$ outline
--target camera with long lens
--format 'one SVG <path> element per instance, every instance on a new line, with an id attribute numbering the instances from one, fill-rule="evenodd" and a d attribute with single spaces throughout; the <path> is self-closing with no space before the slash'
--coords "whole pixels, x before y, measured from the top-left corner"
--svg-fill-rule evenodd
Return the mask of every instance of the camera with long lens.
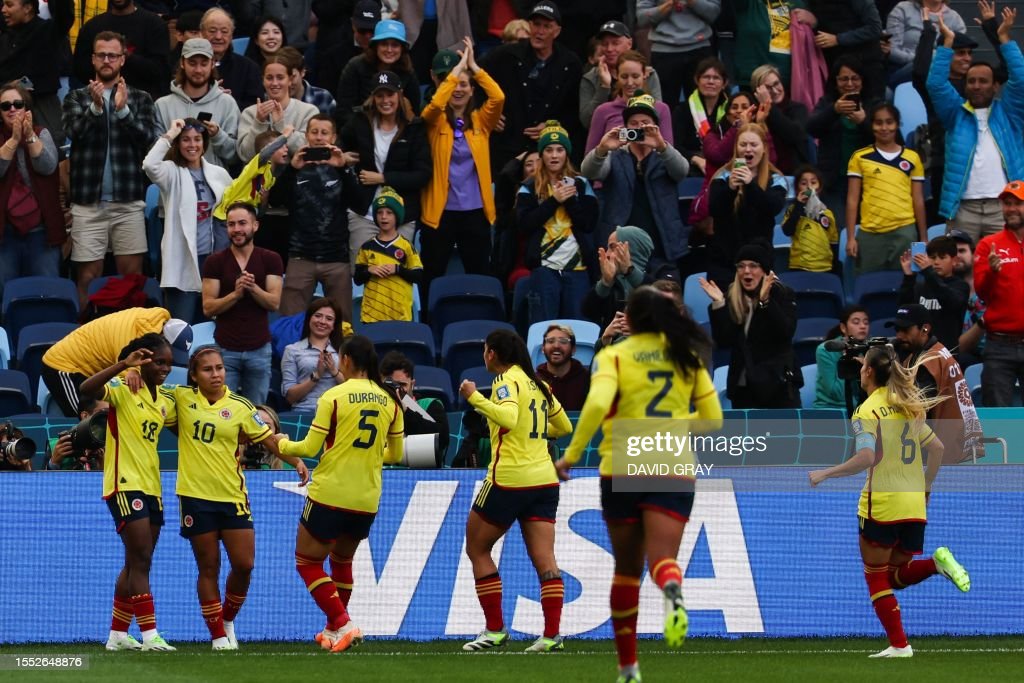
<path id="1" fill-rule="evenodd" d="M 32 459 L 36 452 L 36 443 L 31 439 L 25 437 L 23 431 L 10 422 L 6 422 L 0 429 L 0 451 L 7 460 L 22 462 Z"/>
<path id="2" fill-rule="evenodd" d="M 60 432 L 59 437 L 70 436 L 72 452 L 68 457 L 81 464 L 81 469 L 89 470 L 102 469 L 102 450 L 105 445 L 108 410 L 103 409 L 83 419 L 71 429 Z"/>
<path id="3" fill-rule="evenodd" d="M 837 363 L 837 376 L 844 380 L 858 380 L 862 365 L 860 360 L 870 348 L 884 346 L 895 343 L 895 340 L 887 337 L 873 337 L 863 340 L 858 340 L 852 337 L 842 339 L 828 340 L 824 344 L 826 350 L 843 352 Z"/>

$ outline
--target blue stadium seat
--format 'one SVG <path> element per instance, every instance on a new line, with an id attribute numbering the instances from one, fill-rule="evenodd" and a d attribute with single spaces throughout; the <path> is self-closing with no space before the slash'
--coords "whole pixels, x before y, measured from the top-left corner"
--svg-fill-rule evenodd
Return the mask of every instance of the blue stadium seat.
<path id="1" fill-rule="evenodd" d="M 421 323 L 406 321 L 387 321 L 362 325 L 360 332 L 373 341 L 379 357 L 392 350 L 403 352 L 416 366 L 436 364 L 436 353 L 433 334 L 429 326 Z"/>
<path id="2" fill-rule="evenodd" d="M 191 349 L 194 350 L 205 345 L 211 345 L 216 343 L 214 337 L 215 321 L 209 321 L 192 325 L 193 336 L 193 340 Z"/>
<path id="3" fill-rule="evenodd" d="M 459 376 L 459 383 L 453 387 L 457 393 L 462 381 L 469 380 L 475 383 L 478 391 L 486 397 L 490 396 L 492 385 L 495 375 L 482 366 L 465 369 Z M 458 396 L 458 405 L 460 410 L 466 410 L 469 406 L 462 396 Z"/>
<path id="4" fill-rule="evenodd" d="M 781 224 L 776 224 L 774 228 L 773 237 L 773 246 L 787 246 L 792 244 L 792 238 L 783 232 Z M 776 267 L 779 265 L 777 262 Z"/>
<path id="5" fill-rule="evenodd" d="M 692 200 L 698 195 L 704 184 L 704 177 L 686 177 L 678 183 L 678 199 L 683 200 Z"/>
<path id="6" fill-rule="evenodd" d="M 514 331 L 513 325 L 504 322 L 488 320 L 468 320 L 451 323 L 445 328 L 442 339 L 441 351 L 442 365 L 452 377 L 460 377 L 465 370 L 479 366 L 482 361 L 485 339 L 493 330 L 502 329 Z"/>
<path id="7" fill-rule="evenodd" d="M 67 279 L 35 276 L 12 279 L 4 285 L 2 308 L 3 312 L 4 326 L 10 337 L 11 344 L 16 347 L 18 335 L 21 329 L 31 324 L 49 322 L 76 322 L 79 312 L 77 288 L 73 282 Z"/>
<path id="8" fill-rule="evenodd" d="M 910 82 L 905 82 L 897 86 L 894 92 L 894 104 L 899 111 L 901 120 L 900 131 L 905 139 L 918 126 L 927 122 L 927 113 L 924 103 L 919 94 Z"/>
<path id="9" fill-rule="evenodd" d="M 161 245 L 163 233 L 163 220 L 160 214 L 160 194 L 159 187 L 155 184 L 150 184 L 146 189 L 144 216 L 148 247 L 148 256 L 153 272 L 159 272 L 161 257 Z"/>
<path id="10" fill-rule="evenodd" d="M 70 323 L 40 323 L 24 327 L 18 339 L 17 352 L 17 367 L 29 377 L 29 387 L 36 387 L 41 376 L 42 358 L 46 351 L 55 343 L 77 328 L 78 324 Z M 35 404 L 36 395 L 34 391 L 30 396 Z"/>
<path id="11" fill-rule="evenodd" d="M 240 37 L 232 39 L 232 47 L 234 52 L 238 55 L 244 55 L 250 41 L 250 37 Z"/>
<path id="12" fill-rule="evenodd" d="M 890 318 L 895 315 L 899 302 L 899 291 L 903 277 L 902 271 L 877 271 L 858 275 L 855 282 L 853 296 L 854 301 L 865 307 L 871 320 Z"/>
<path id="13" fill-rule="evenodd" d="M 708 368 L 709 372 L 719 367 L 729 365 L 731 358 L 731 349 L 727 348 L 719 348 L 714 342 L 710 322 L 701 322 L 700 326 L 708 338 L 712 343 L 712 367 Z"/>
<path id="14" fill-rule="evenodd" d="M 361 320 L 361 308 L 364 291 L 364 285 L 353 283 L 352 286 L 353 307 L 352 305 L 352 321 L 350 321 L 354 328 L 358 325 L 361 330 L 362 325 Z"/>
<path id="15" fill-rule="evenodd" d="M 7 369 L 9 366 L 12 358 L 11 354 L 10 343 L 6 330 L 0 326 L 0 369 Z"/>
<path id="16" fill-rule="evenodd" d="M 837 319 L 841 316 L 844 306 L 844 293 L 841 279 L 833 273 L 822 273 L 794 271 L 785 273 L 781 278 L 783 283 L 794 290 L 799 318 L 832 318 Z"/>
<path id="17" fill-rule="evenodd" d="M 164 382 L 165 385 L 188 385 L 188 372 L 187 368 L 179 366 L 172 366 L 170 371 Z"/>
<path id="18" fill-rule="evenodd" d="M 698 279 L 707 277 L 707 272 L 700 272 L 689 275 L 684 281 L 683 294 L 684 302 L 694 320 L 699 323 L 704 323 L 709 321 L 708 305 L 710 304 L 710 300 L 698 283 Z"/>
<path id="19" fill-rule="evenodd" d="M 801 406 L 806 409 L 812 409 L 816 392 L 816 383 L 818 368 L 817 364 L 811 364 L 802 366 L 801 371 L 803 375 L 804 384 L 800 391 Z"/>
<path id="20" fill-rule="evenodd" d="M 891 315 L 887 317 L 879 319 L 871 319 L 869 327 L 869 337 L 889 337 L 894 336 L 895 332 L 894 328 L 884 326 L 893 319 Z M 896 313 L 894 309 L 893 314 Z"/>
<path id="21" fill-rule="evenodd" d="M 828 331 L 838 323 L 837 319 L 829 318 L 798 318 L 793 344 L 797 364 L 801 366 L 816 363 L 816 348 L 823 342 Z"/>
<path id="22" fill-rule="evenodd" d="M 723 365 L 715 368 L 713 374 L 713 382 L 715 387 L 718 391 L 720 402 L 723 410 L 727 410 L 731 409 L 731 402 L 727 395 L 727 381 L 729 365 Z"/>
<path id="23" fill-rule="evenodd" d="M 589 367 L 595 353 L 595 348 L 602 332 L 598 325 L 590 321 L 565 319 L 567 320 L 551 320 L 534 323 L 529 328 L 526 341 L 534 367 L 546 361 L 543 354 L 543 338 L 545 332 L 551 324 L 559 323 L 567 325 L 572 328 L 576 339 L 576 351 L 574 356 L 585 367 Z"/>
<path id="24" fill-rule="evenodd" d="M 30 398 L 32 393 L 28 377 L 25 373 L 17 370 L 0 370 L 0 417 L 6 417 L 23 413 L 35 413 L 36 407 Z"/>
<path id="25" fill-rule="evenodd" d="M 159 281 L 154 278 L 147 278 L 143 288 L 147 298 L 152 299 L 159 303 L 163 302 L 163 296 Z M 113 276 L 104 276 L 96 278 L 90 282 L 86 293 L 91 296 L 101 289 Z"/>
<path id="26" fill-rule="evenodd" d="M 945 223 L 934 225 L 929 227 L 927 231 L 927 236 L 929 241 L 937 237 L 945 235 L 947 227 Z"/>
<path id="27" fill-rule="evenodd" d="M 59 417 L 64 417 L 63 412 L 55 400 L 52 399 L 50 392 L 44 381 L 40 378 L 37 382 L 36 387 L 36 404 L 41 413 L 46 416 Z"/>
<path id="28" fill-rule="evenodd" d="M 981 386 L 981 375 L 983 367 L 983 363 L 976 363 L 966 368 L 963 372 L 968 388 L 971 390 Z"/>
<path id="29" fill-rule="evenodd" d="M 446 411 L 454 410 L 456 404 L 450 375 L 445 369 L 429 366 L 417 366 L 414 373 L 415 377 L 415 388 L 414 392 L 418 398 L 436 398 L 442 401 Z"/>
<path id="30" fill-rule="evenodd" d="M 505 321 L 504 289 L 499 279 L 490 276 L 461 274 L 442 276 L 432 281 L 429 290 L 428 310 L 436 341 L 440 341 L 444 330 L 449 323 L 467 320 L 486 320 Z"/>

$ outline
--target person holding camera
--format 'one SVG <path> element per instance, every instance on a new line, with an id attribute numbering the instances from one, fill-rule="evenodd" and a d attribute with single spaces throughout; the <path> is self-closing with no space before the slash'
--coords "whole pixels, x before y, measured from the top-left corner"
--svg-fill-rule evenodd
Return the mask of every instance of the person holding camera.
<path id="1" fill-rule="evenodd" d="M 239 443 L 236 454 L 242 467 L 248 470 L 281 469 L 282 460 L 260 443 L 253 443 L 247 435 L 242 434 L 239 439 Z M 275 434 L 281 432 L 281 421 L 277 412 L 269 406 L 261 404 L 255 406 L 258 416 Z"/>
<path id="2" fill-rule="evenodd" d="M 850 385 L 851 392 L 857 391 L 853 378 L 847 379 L 840 375 L 839 363 L 844 354 L 842 350 L 831 350 L 825 345 L 829 342 L 823 342 L 817 346 L 815 353 L 818 370 L 815 387 L 814 408 L 846 408 L 847 386 Z M 869 314 L 866 308 L 858 304 L 854 304 L 845 308 L 838 324 L 825 335 L 827 340 L 837 341 L 844 344 L 848 342 L 863 343 L 868 339 L 870 324 Z M 855 404 L 860 401 L 853 401 L 853 392 L 850 400 Z"/>
<path id="3" fill-rule="evenodd" d="M 111 650 L 175 651 L 157 632 L 153 598 L 149 578 L 152 556 L 164 522 L 159 458 L 157 447 L 159 434 L 174 411 L 173 404 L 166 391 L 160 388 L 170 371 L 173 361 L 171 346 L 159 333 L 148 333 L 131 341 L 120 353 L 118 362 L 88 377 L 79 388 L 83 396 L 108 402 L 112 409 L 108 414 L 105 448 L 117 456 L 104 459 L 103 495 L 125 549 L 125 562 L 115 585 L 111 630 L 105 648 Z M 142 380 L 142 386 L 137 393 L 120 376 L 133 367 Z M 127 633 L 133 615 L 142 633 L 143 643 L 139 643 Z"/>
<path id="4" fill-rule="evenodd" d="M 30 439 L 25 439 L 21 430 L 9 422 L 0 427 L 0 471 L 32 471 L 31 460 L 35 453 L 35 443 Z"/>
<path id="5" fill-rule="evenodd" d="M 627 102 L 623 115 L 624 126 L 613 128 L 602 137 L 600 143 L 585 156 L 580 169 L 590 181 L 602 181 L 605 195 L 604 207 L 597 224 L 595 239 L 597 244 L 605 243 L 618 226 L 635 225 L 647 232 L 654 244 L 647 271 L 654 280 L 671 274 L 678 278 L 677 263 L 687 252 L 689 227 L 685 225 L 679 208 L 677 183 L 687 176 L 689 165 L 686 159 L 662 137 L 659 126 L 660 119 L 654 98 L 639 90 Z"/>
<path id="6" fill-rule="evenodd" d="M 398 395 L 404 414 L 406 435 L 438 434 L 435 451 L 437 467 L 443 467 L 450 437 L 446 411 L 442 402 L 435 398 L 427 398 L 417 399 L 414 392 L 415 384 L 415 367 L 412 361 L 399 351 L 390 351 L 380 360 L 380 373 L 385 384 L 393 388 Z"/>
<path id="7" fill-rule="evenodd" d="M 281 390 L 284 397 L 295 411 L 312 413 L 315 409 L 317 400 L 323 393 L 345 380 L 340 371 L 337 351 L 342 339 L 342 314 L 330 298 L 321 297 L 313 300 L 307 309 L 303 326 L 306 335 L 300 340 L 285 347 L 281 362 L 282 383 Z"/>
<path id="8" fill-rule="evenodd" d="M 103 470 L 105 449 L 102 444 L 86 444 L 84 448 L 79 442 L 83 439 L 79 434 L 85 435 L 93 423 L 92 418 L 96 418 L 95 422 L 102 422 L 104 432 L 109 406 L 108 402 L 83 396 L 80 400 L 80 422 L 72 429 L 60 432 L 58 436 L 48 441 L 45 465 L 47 470 Z M 91 440 L 91 435 L 85 439 Z"/>

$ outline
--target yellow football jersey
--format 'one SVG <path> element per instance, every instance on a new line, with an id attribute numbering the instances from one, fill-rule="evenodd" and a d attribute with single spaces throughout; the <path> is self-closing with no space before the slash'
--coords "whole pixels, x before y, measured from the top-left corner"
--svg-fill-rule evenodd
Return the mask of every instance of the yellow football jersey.
<path id="1" fill-rule="evenodd" d="M 316 413 L 305 439 L 299 442 L 284 440 L 278 443 L 282 453 L 290 456 L 313 457 L 324 447 L 319 465 L 315 469 L 307 494 L 315 502 L 335 508 L 370 513 L 377 512 L 382 488 L 382 464 L 400 462 L 403 454 L 404 416 L 400 405 L 376 383 L 367 379 L 350 379 L 326 391 L 318 400 Z"/>
<path id="2" fill-rule="evenodd" d="M 247 492 L 245 480 L 236 452 L 241 432 L 247 435 L 253 443 L 259 443 L 271 435 L 271 430 L 259 416 L 253 404 L 240 395 L 227 391 L 222 398 L 211 404 L 197 389 L 187 386 L 176 386 L 171 391 L 174 401 L 178 429 L 179 461 L 176 494 L 211 501 L 234 503 L 247 503 Z"/>
<path id="3" fill-rule="evenodd" d="M 558 479 L 548 449 L 548 440 L 569 433 L 572 428 L 570 420 L 553 394 L 549 401 L 534 381 L 530 380 L 520 366 L 514 365 L 494 379 L 490 400 L 478 392 L 470 397 L 469 402 L 479 413 L 488 419 L 492 455 L 486 478 L 503 488 L 531 488 L 558 485 Z"/>
<path id="4" fill-rule="evenodd" d="M 922 451 L 936 436 L 924 421 L 917 423 L 910 420 L 902 410 L 888 403 L 886 387 L 875 390 L 855 411 L 852 419 L 853 435 L 869 434 L 874 437 L 875 464 L 868 469 L 866 481 L 860 497 L 857 515 L 880 522 L 926 521 L 925 482 Z"/>
<path id="5" fill-rule="evenodd" d="M 862 178 L 862 196 L 860 206 L 861 229 L 867 232 L 883 233 L 916 223 L 912 197 L 912 186 L 914 182 L 924 182 L 925 176 L 920 157 L 915 151 L 904 148 L 894 159 L 886 159 L 873 145 L 856 151 L 850 158 L 847 175 Z"/>
<path id="6" fill-rule="evenodd" d="M 361 321 L 365 323 L 397 320 L 412 321 L 413 285 L 398 274 L 384 278 L 372 276 L 365 286 L 361 308 Z M 383 265 L 397 265 L 404 269 L 422 269 L 422 263 L 419 256 L 411 244 L 400 235 L 390 242 L 384 243 L 375 238 L 364 243 L 356 256 L 356 265 L 376 266 Z"/>
<path id="7" fill-rule="evenodd" d="M 174 405 L 162 388 L 158 390 L 155 400 L 145 387 L 135 395 L 119 378 L 114 378 L 105 385 L 103 399 L 110 404 L 107 420 L 104 465 L 103 497 L 107 498 L 120 491 L 141 491 L 149 495 L 161 496 L 159 457 L 157 450 L 157 439 L 168 417 L 174 410 Z"/>
<path id="8" fill-rule="evenodd" d="M 611 477 L 613 471 L 613 454 L 613 449 L 612 430 L 617 419 L 700 419 L 702 431 L 721 427 L 722 410 L 712 379 L 704 367 L 684 374 L 667 354 L 667 342 L 661 334 L 643 333 L 631 336 L 619 343 L 600 350 L 593 363 L 590 390 L 571 442 L 564 455 L 569 464 L 577 462 L 600 424 L 604 436 L 597 450 L 601 457 L 600 474 Z M 690 448 L 677 460 L 681 464 L 693 464 L 697 461 Z M 680 426 L 678 437 L 688 432 Z M 691 411 L 691 404 L 698 408 L 695 416 Z"/>

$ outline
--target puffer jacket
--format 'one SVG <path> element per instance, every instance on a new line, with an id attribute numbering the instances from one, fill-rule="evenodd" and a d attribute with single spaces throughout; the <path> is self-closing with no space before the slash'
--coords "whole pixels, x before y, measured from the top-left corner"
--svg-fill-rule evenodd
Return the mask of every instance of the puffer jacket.
<path id="1" fill-rule="evenodd" d="M 959 95 L 949 80 L 949 68 L 954 53 L 951 49 L 941 46 L 936 50 L 927 80 L 927 89 L 937 115 L 946 129 L 945 168 L 939 207 L 940 215 L 950 219 L 956 215 L 973 161 L 977 140 L 977 123 L 972 106 Z M 1000 45 L 1000 51 L 1008 66 L 1008 79 L 1001 89 L 1001 95 L 991 103 L 989 126 L 1001 154 L 1003 168 L 1009 180 L 1024 178 L 1024 57 L 1018 44 L 1011 41 Z"/>

